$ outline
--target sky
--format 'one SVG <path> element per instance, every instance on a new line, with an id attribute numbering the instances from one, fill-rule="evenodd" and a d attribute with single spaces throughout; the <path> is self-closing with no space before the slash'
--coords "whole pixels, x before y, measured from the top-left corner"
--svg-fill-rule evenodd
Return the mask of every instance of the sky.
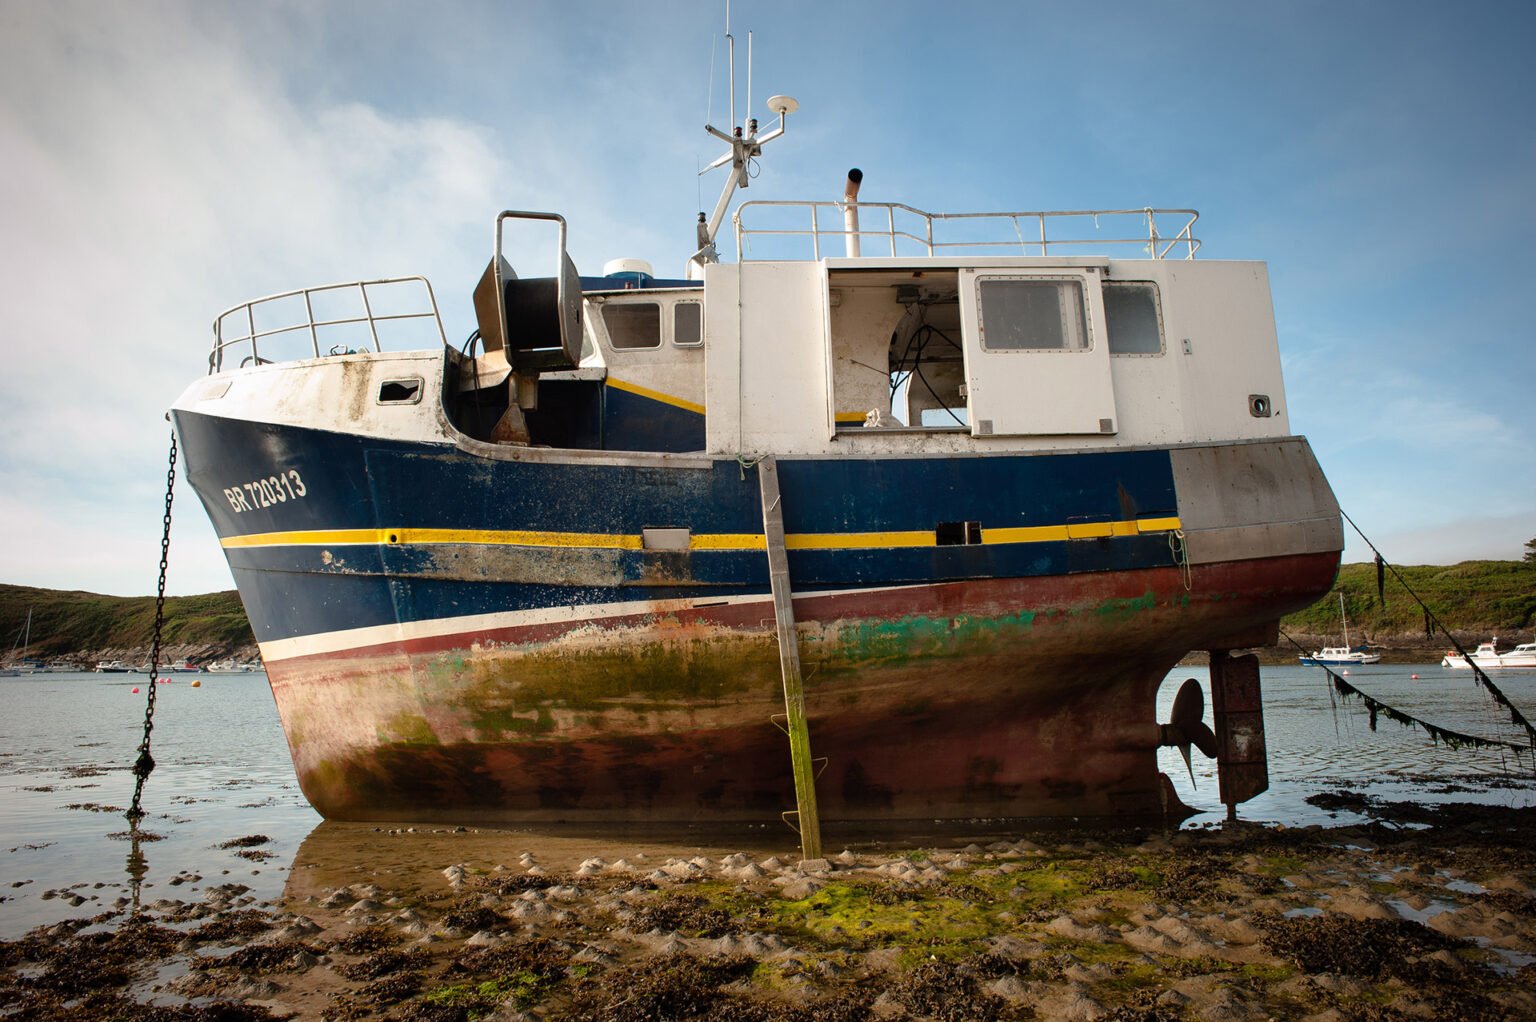
<path id="1" fill-rule="evenodd" d="M 0 582 L 128 595 L 155 591 L 169 432 L 164 410 L 205 371 L 214 315 L 250 298 L 312 284 L 420 273 L 432 279 L 452 342 L 472 329 L 471 291 L 489 255 L 495 213 L 506 208 L 560 211 L 569 220 L 571 257 L 587 275 L 619 255 L 648 258 L 662 275 L 682 275 L 698 210 L 712 208 L 723 174 L 696 175 L 721 150 L 702 125 L 728 123 L 723 1 L 433 3 L 0 0 L 0 399 Z M 864 201 L 898 201 L 931 211 L 1186 207 L 1200 209 L 1201 257 L 1267 261 L 1293 431 L 1308 436 L 1344 509 L 1395 564 L 1520 557 L 1536 530 L 1536 358 L 1528 290 L 1536 276 L 1536 65 L 1528 56 L 1536 4 L 1480 2 L 1092 3 L 736 0 L 731 11 L 744 102 L 746 33 L 753 31 L 753 106 L 766 128 L 770 93 L 792 94 L 801 104 L 742 199 L 837 199 L 848 167 L 865 170 Z M 178 486 L 167 588 L 174 594 L 229 589 L 233 583 L 196 496 Z M 1352 533 L 1346 561 L 1370 556 Z"/>

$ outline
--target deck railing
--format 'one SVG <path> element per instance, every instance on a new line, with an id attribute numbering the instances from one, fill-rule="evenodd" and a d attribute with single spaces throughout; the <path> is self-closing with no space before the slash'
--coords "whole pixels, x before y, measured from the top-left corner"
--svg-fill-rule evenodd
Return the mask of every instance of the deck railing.
<path id="1" fill-rule="evenodd" d="M 240 366 L 297 358 L 385 350 L 386 341 L 393 350 L 421 347 L 426 343 L 447 343 L 432 287 L 424 277 L 415 276 L 324 285 L 274 294 L 235 306 L 215 318 L 213 346 L 209 358 L 210 372 L 220 372 L 230 354 L 241 355 Z M 431 341 L 424 341 L 421 321 L 431 322 Z"/>
<path id="2" fill-rule="evenodd" d="M 1199 212 L 1189 209 L 1141 209 L 958 213 L 931 213 L 898 203 L 851 203 L 807 201 L 751 201 L 741 204 L 734 217 L 739 260 L 804 258 L 804 241 L 809 241 L 811 259 L 844 256 L 852 238 L 863 256 L 1027 255 L 1034 256 L 1081 254 L 1092 248 L 1138 248 L 1148 257 L 1193 259 L 1201 244 L 1192 232 Z M 850 227 L 849 209 L 857 210 L 857 230 Z"/>

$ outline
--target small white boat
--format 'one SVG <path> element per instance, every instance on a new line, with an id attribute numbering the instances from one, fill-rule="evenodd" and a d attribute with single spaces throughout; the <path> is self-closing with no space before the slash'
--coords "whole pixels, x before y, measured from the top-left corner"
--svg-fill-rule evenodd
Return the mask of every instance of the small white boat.
<path id="1" fill-rule="evenodd" d="M 1380 654 L 1371 653 L 1362 648 L 1352 648 L 1349 643 L 1347 620 L 1344 607 L 1344 597 L 1341 591 L 1339 595 L 1341 619 L 1344 637 L 1344 645 L 1337 647 L 1326 647 L 1309 655 L 1299 656 L 1300 663 L 1304 665 L 1339 666 L 1349 666 L 1379 663 L 1382 658 Z"/>
<path id="2" fill-rule="evenodd" d="M 1497 649 L 1498 639 L 1495 635 L 1491 641 L 1480 644 L 1471 655 L 1471 661 L 1480 668 L 1487 669 L 1507 668 L 1512 669 L 1536 669 L 1536 642 L 1519 644 L 1511 650 L 1501 653 Z M 1471 663 L 1457 651 L 1448 651 L 1442 660 L 1442 667 L 1458 669 L 1471 669 Z"/>
<path id="3" fill-rule="evenodd" d="M 211 674 L 234 674 L 253 673 L 260 669 L 258 664 L 250 662 L 239 662 L 233 659 L 211 663 L 203 670 Z"/>
<path id="4" fill-rule="evenodd" d="M 22 673 L 21 666 L 17 659 L 19 653 L 30 645 L 30 626 L 33 612 L 29 608 L 24 629 L 18 631 L 17 638 L 13 645 L 9 661 L 0 666 L 0 676 L 9 677 L 15 677 Z"/>
<path id="5" fill-rule="evenodd" d="M 1380 654 L 1376 654 L 1344 646 L 1342 647 L 1326 647 L 1307 656 L 1299 657 L 1300 662 L 1304 665 L 1337 665 L 1348 666 L 1379 663 L 1382 658 Z"/>
<path id="6" fill-rule="evenodd" d="M 97 673 L 135 673 L 138 669 L 121 660 L 115 660 L 111 661 L 102 661 L 97 663 L 93 670 Z"/>

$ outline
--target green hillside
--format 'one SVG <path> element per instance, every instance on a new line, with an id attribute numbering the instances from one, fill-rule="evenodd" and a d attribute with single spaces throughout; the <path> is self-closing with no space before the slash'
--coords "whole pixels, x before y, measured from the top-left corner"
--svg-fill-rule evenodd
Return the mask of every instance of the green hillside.
<path id="1" fill-rule="evenodd" d="M 1334 592 L 1309 608 L 1286 617 L 1281 625 L 1290 634 L 1337 635 L 1340 631 L 1338 592 L 1343 591 L 1353 641 L 1363 636 L 1375 641 L 1403 637 L 1425 638 L 1424 614 L 1403 585 L 1414 591 L 1444 625 L 1460 635 L 1488 636 L 1496 634 L 1510 638 L 1536 630 L 1536 561 L 1469 561 L 1449 566 L 1430 565 L 1395 568 L 1403 583 L 1387 569 L 1382 594 L 1378 596 L 1376 567 L 1371 563 L 1342 565 Z"/>
<path id="2" fill-rule="evenodd" d="M 29 608 L 33 613 L 31 655 L 45 658 L 110 648 L 147 648 L 152 636 L 154 597 L 119 597 L 0 584 L 0 657 L 6 656 L 21 631 Z M 1460 635 L 1480 637 L 1497 634 L 1513 640 L 1536 631 L 1536 562 L 1470 561 L 1455 565 L 1399 567 L 1398 572 L 1444 624 Z M 1353 640 L 1442 642 L 1442 637 L 1426 640 L 1423 613 L 1389 570 L 1382 599 L 1378 597 L 1374 564 L 1351 564 L 1342 566 L 1335 591 L 1311 607 L 1287 617 L 1281 626 L 1293 636 L 1336 636 L 1339 632 L 1337 591 L 1344 591 Z M 235 591 L 168 598 L 164 642 L 168 645 L 207 645 L 234 649 L 252 646 L 255 640 Z"/>
<path id="3" fill-rule="evenodd" d="M 76 591 L 60 591 L 0 584 L 0 656 L 7 656 L 23 629 L 29 609 L 32 613 L 30 655 L 45 658 L 98 649 L 148 647 L 151 641 L 155 611 L 155 597 L 115 597 Z M 238 597 L 234 590 L 193 596 L 167 598 L 163 641 L 167 644 L 209 644 L 233 648 L 254 645 L 255 640 Z"/>

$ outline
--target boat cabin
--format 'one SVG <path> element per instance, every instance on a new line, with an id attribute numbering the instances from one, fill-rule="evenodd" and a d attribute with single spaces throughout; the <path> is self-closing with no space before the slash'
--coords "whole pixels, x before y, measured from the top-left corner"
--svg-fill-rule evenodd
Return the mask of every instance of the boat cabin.
<path id="1" fill-rule="evenodd" d="M 727 455 L 852 456 L 1145 446 L 1285 437 L 1290 433 L 1266 269 L 1260 262 L 1197 259 L 1193 212 L 1150 210 L 944 215 L 879 204 L 857 204 L 893 221 L 897 211 L 920 220 L 917 228 L 860 232 L 859 255 L 827 255 L 846 230 L 783 228 L 782 216 L 830 204 L 744 203 L 736 215 L 737 261 L 701 265 L 698 279 L 661 279 L 633 259 L 608 266 L 603 276 L 579 277 L 561 247 L 561 274 L 521 279 L 497 252 L 474 294 L 480 329 L 462 348 L 447 343 L 431 287 L 420 277 L 310 288 L 237 306 L 216 321 L 212 371 L 296 358 L 309 369 L 288 406 L 295 421 L 384 436 L 575 451 Z M 259 400 L 258 374 L 240 388 L 211 380 L 202 399 Z M 381 297 L 389 289 L 415 289 L 408 313 Z M 338 294 L 359 299 L 352 313 L 321 311 Z M 956 219 L 968 229 L 961 242 L 941 241 L 942 229 Z M 1004 227 L 989 239 L 976 226 L 990 220 Z"/>
<path id="2" fill-rule="evenodd" d="M 1190 217 L 1175 243 L 1187 257 L 1171 259 L 1169 242 L 1159 243 L 1154 211 L 1130 211 L 1152 224 L 1140 258 L 1057 254 L 1080 239 L 1033 242 L 1044 254 L 954 254 L 934 243 L 918 255 L 819 256 L 828 239 L 813 234 L 813 258 L 750 258 L 749 202 L 737 216 L 742 259 L 704 266 L 702 281 L 653 279 L 648 269 L 581 280 L 580 364 L 540 372 L 520 393 L 527 428 L 514 442 L 557 448 L 664 452 L 838 454 L 1143 445 L 1286 436 L 1289 432 L 1266 270 L 1257 262 L 1195 260 Z M 488 427 L 516 397 L 507 388 L 488 394 L 484 372 L 463 372 L 455 425 L 480 439 L 495 439 Z M 1007 220 L 1127 216 L 1101 211 L 1081 214 L 1006 214 Z M 538 283 L 507 279 L 508 290 Z"/>

